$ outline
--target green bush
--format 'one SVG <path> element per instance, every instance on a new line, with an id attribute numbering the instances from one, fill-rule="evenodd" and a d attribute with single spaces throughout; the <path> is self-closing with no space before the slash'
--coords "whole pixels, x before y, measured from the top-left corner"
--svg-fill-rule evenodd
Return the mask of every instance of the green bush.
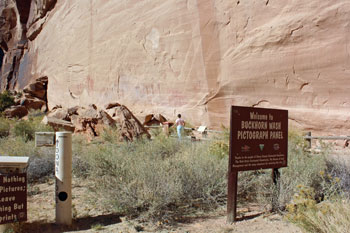
<path id="1" fill-rule="evenodd" d="M 0 112 L 2 112 L 7 108 L 13 105 L 14 105 L 14 97 L 12 96 L 11 95 L 8 91 L 4 91 L 3 93 L 0 93 Z"/>
<path id="2" fill-rule="evenodd" d="M 20 136 L 24 138 L 25 140 L 26 141 L 33 140 L 35 136 L 35 129 L 33 125 L 31 122 L 23 120 L 22 120 L 18 122 L 17 122 L 14 127 L 13 131 L 15 136 Z"/>
<path id="3" fill-rule="evenodd" d="M 53 130 L 52 126 L 45 125 L 41 123 L 42 119 L 45 114 L 40 112 L 41 111 L 33 111 L 35 112 L 30 112 L 28 115 L 28 120 L 21 120 L 15 123 L 14 127 L 13 128 L 13 135 L 15 136 L 19 136 L 24 137 L 25 141 L 34 140 L 35 136 L 35 132 L 52 132 Z"/>
<path id="4" fill-rule="evenodd" d="M 5 118 L 0 117 L 0 139 L 1 137 L 5 137 L 9 136 L 10 132 L 11 124 L 10 125 L 10 120 L 9 120 Z"/>

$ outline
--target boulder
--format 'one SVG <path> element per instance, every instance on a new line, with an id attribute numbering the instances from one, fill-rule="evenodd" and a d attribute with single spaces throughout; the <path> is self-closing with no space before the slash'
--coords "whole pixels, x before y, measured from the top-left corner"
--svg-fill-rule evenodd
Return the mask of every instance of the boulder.
<path id="1" fill-rule="evenodd" d="M 62 129 L 69 131 L 74 132 L 75 128 L 73 124 L 71 122 L 59 119 L 53 117 L 45 116 L 42 121 L 43 124 L 49 125 L 53 127 L 55 131 Z"/>
<path id="2" fill-rule="evenodd" d="M 38 110 L 38 109 L 42 110 L 46 110 L 47 109 L 42 107 L 45 106 L 46 108 L 46 102 L 43 100 L 38 98 L 32 97 L 33 98 L 23 97 L 20 101 L 20 105 L 21 105 L 25 107 L 29 110 L 33 109 L 34 110 Z"/>
<path id="3" fill-rule="evenodd" d="M 117 123 L 118 127 L 121 131 L 121 135 L 123 139 L 128 141 L 132 141 L 145 135 L 148 139 L 149 138 L 151 137 L 147 130 L 144 127 L 140 122 L 131 112 L 126 106 L 122 105 L 118 107 L 116 107 L 116 114 L 118 117 Z"/>
<path id="4" fill-rule="evenodd" d="M 4 111 L 3 114 L 4 112 L 5 117 L 12 118 L 21 118 L 27 115 L 28 113 L 28 111 L 26 107 L 24 106 L 18 105 L 16 106 L 12 106 Z"/>
<path id="5" fill-rule="evenodd" d="M 69 118 L 67 109 L 63 108 L 54 108 L 49 114 L 48 112 L 48 117 L 51 117 L 57 119 L 63 120 L 70 121 L 70 118 Z"/>
<path id="6" fill-rule="evenodd" d="M 75 107 L 68 108 L 68 115 L 70 116 L 74 115 L 78 115 L 78 109 L 81 107 L 77 106 L 73 106 Z"/>
<path id="7" fill-rule="evenodd" d="M 48 78 L 46 77 L 42 77 L 38 79 L 35 82 L 30 84 L 26 86 L 23 90 L 24 93 L 28 94 L 33 97 L 37 97 L 38 98 L 46 101 L 46 97 Z"/>
<path id="8" fill-rule="evenodd" d="M 87 119 L 97 119 L 99 116 L 98 112 L 95 108 L 91 107 L 87 108 L 80 108 L 77 110 L 77 114 L 81 117 Z"/>
<path id="9" fill-rule="evenodd" d="M 104 125 L 113 126 L 115 126 L 116 121 L 105 111 L 101 110 L 99 113 L 100 116 L 99 119 Z"/>
<path id="10" fill-rule="evenodd" d="M 84 118 L 77 115 L 72 115 L 71 120 L 71 121 L 75 128 L 74 133 L 78 133 L 83 134 L 87 137 L 89 141 L 93 139 L 94 137 L 99 136 L 99 132 L 100 133 L 96 128 L 97 123 L 98 125 L 98 121 L 95 117 L 94 119 L 90 118 Z"/>
<path id="11" fill-rule="evenodd" d="M 146 115 L 145 118 L 143 125 L 149 126 L 154 125 L 159 125 L 165 123 L 163 122 L 167 122 L 167 120 L 163 115 L 159 114 L 148 114 L 150 115 Z"/>

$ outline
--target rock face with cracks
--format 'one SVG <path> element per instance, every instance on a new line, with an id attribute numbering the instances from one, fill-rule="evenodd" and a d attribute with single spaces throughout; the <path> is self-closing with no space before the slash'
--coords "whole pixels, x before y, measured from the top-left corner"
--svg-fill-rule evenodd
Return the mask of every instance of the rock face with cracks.
<path id="1" fill-rule="evenodd" d="M 50 0 L 8 0 L 0 2 L 0 45 L 5 54 L 1 80 L 1 89 L 21 89 L 32 80 L 41 77 L 48 77 L 48 106 L 50 110 L 58 104 L 66 108 L 92 105 L 101 106 L 115 100 L 130 107 L 136 115 L 154 113 L 160 113 L 169 119 L 175 119 L 177 113 L 181 113 L 186 120 L 196 125 L 206 125 L 212 127 L 229 124 L 230 105 L 239 105 L 288 109 L 290 122 L 303 129 L 346 134 L 350 129 L 350 98 L 347 84 L 350 73 L 349 33 L 350 27 L 350 2 L 346 0 L 333 1 L 271 0 L 248 1 L 230 0 L 152 0 L 91 1 L 67 0 L 58 1 Z"/>

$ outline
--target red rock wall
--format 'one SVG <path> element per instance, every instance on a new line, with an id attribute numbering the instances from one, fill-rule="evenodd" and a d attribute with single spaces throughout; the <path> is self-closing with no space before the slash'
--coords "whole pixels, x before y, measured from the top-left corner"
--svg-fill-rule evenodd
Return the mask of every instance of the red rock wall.
<path id="1" fill-rule="evenodd" d="M 212 126 L 228 125 L 230 105 L 254 106 L 289 109 L 291 124 L 307 129 L 344 134 L 350 132 L 349 115 L 350 99 L 347 82 L 350 71 L 349 48 L 350 4 L 348 0 L 329 1 L 275 0 L 242 1 L 220 0 L 140 0 L 100 1 L 60 0 L 51 10 L 39 15 L 38 20 L 27 29 L 28 48 L 23 55 L 27 60 L 21 64 L 22 80 L 28 80 L 43 76 L 49 77 L 48 98 L 50 109 L 57 104 L 67 107 L 94 104 L 102 106 L 107 103 L 117 101 L 126 105 L 136 114 L 161 113 L 168 118 L 175 118 L 175 114 L 180 113 L 189 121 L 196 125 L 204 124 Z M 32 6 L 28 21 L 33 18 Z M 15 88 L 22 88 L 19 83 Z"/>

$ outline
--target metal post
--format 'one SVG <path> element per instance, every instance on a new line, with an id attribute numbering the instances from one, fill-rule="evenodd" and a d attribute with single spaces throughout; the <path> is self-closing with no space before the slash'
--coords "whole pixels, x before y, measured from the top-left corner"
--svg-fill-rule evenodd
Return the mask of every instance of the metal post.
<path id="1" fill-rule="evenodd" d="M 56 188 L 56 224 L 72 225 L 72 206 L 71 183 L 72 159 L 72 136 L 71 132 L 56 132 L 56 141 L 55 164 Z"/>
<path id="2" fill-rule="evenodd" d="M 237 211 L 237 189 L 238 171 L 231 169 L 233 170 L 229 171 L 228 178 L 228 188 L 227 207 L 227 223 L 231 224 L 232 223 L 236 221 Z"/>
<path id="3" fill-rule="evenodd" d="M 278 200 L 280 189 L 280 185 L 279 181 L 280 177 L 280 173 L 278 168 L 273 168 L 272 171 L 272 178 L 274 185 L 274 189 L 272 199 L 272 211 L 276 211 L 278 207 Z"/>

